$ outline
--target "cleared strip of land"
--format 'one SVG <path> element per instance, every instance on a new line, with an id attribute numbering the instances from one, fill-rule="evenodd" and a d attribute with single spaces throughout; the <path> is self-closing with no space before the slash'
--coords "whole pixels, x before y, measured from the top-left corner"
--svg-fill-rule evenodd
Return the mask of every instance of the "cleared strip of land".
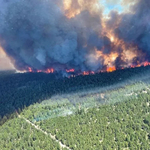
<path id="1" fill-rule="evenodd" d="M 55 140 L 58 144 L 59 142 L 59 144 L 62 150 L 62 148 L 68 148 L 66 149 L 71 150 L 69 147 L 61 143 L 61 141 L 57 140 L 55 136 L 54 136 L 50 133 L 46 133 L 48 132 L 44 131 L 38 126 L 34 124 L 27 119 L 19 115 L 18 112 L 16 112 L 19 118 L 20 118 L 24 119 L 27 123 L 31 125 L 36 129 L 40 131 L 46 135 L 49 135 L 51 139 Z"/>

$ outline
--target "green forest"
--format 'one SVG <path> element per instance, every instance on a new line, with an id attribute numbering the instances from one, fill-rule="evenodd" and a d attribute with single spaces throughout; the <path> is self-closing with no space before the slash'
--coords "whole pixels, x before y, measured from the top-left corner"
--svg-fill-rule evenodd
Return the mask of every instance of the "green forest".
<path id="1" fill-rule="evenodd" d="M 1 88 L 0 101 L 1 106 L 0 109 L 0 149 L 5 150 L 39 150 L 65 150 L 69 149 L 74 150 L 115 150 L 130 149 L 149 150 L 150 144 L 150 95 L 149 74 L 148 67 L 120 70 L 110 73 L 102 73 L 94 75 L 73 77 L 69 78 L 63 78 L 59 77 L 59 74 L 29 73 L 25 74 L 1 73 L 0 78 L 0 90 Z"/>
<path id="2" fill-rule="evenodd" d="M 149 66 L 146 67 L 135 68 L 131 68 L 122 70 L 118 70 L 114 72 L 110 73 L 98 73 L 94 75 L 84 76 L 81 75 L 79 76 L 69 78 L 65 77 L 63 79 L 61 74 L 57 72 L 53 74 L 37 73 L 23 73 L 25 74 L 17 73 L 16 74 L 12 71 L 0 72 L 0 126 L 4 123 L 6 119 L 13 118 L 15 110 L 23 110 L 24 108 L 29 106 L 37 102 L 42 102 L 42 101 L 50 98 L 54 95 L 65 93 L 68 93 L 90 89 L 92 90 L 94 88 L 99 87 L 103 88 L 104 91 L 107 91 L 107 87 L 114 89 L 115 88 L 119 88 L 131 82 L 127 80 L 129 80 L 131 77 L 134 83 L 136 78 L 135 76 L 141 77 L 147 75 L 147 70 L 150 70 Z M 143 82 L 149 81 L 145 78 Z M 120 83 L 120 85 L 119 86 L 116 84 Z"/>

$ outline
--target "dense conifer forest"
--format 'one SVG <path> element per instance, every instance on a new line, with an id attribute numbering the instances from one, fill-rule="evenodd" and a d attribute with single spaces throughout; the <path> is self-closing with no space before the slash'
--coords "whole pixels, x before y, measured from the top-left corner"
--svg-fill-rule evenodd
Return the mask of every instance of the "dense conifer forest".
<path id="1" fill-rule="evenodd" d="M 118 149 L 144 149 L 148 150 L 150 146 L 150 96 L 149 73 L 149 67 L 143 67 L 139 68 L 120 70 L 110 73 L 103 73 L 86 76 L 79 76 L 68 78 L 63 78 L 57 73 L 53 74 L 35 73 L 16 74 L 12 73 L 1 72 L 0 77 L 0 125 L 0 149 L 32 149 L 51 150 L 68 149 L 81 150 Z"/>
<path id="2" fill-rule="evenodd" d="M 41 102 L 46 99 L 50 98 L 53 95 L 65 93 L 68 93 L 76 91 L 80 91 L 86 89 L 91 89 L 97 87 L 102 87 L 111 86 L 121 82 L 140 73 L 143 74 L 149 69 L 149 65 L 148 67 L 144 67 L 131 69 L 119 70 L 115 72 L 109 73 L 102 73 L 93 75 L 85 76 L 80 76 L 68 78 L 67 77 L 63 78 L 62 78 L 61 74 L 57 73 L 52 74 L 36 73 L 15 74 L 12 72 L 1 72 L 0 75 L 0 106 L 1 104 L 0 111 L 0 118 L 4 118 L 5 119 L 0 119 L 0 124 L 3 124 L 7 118 L 12 118 L 14 115 L 15 110 L 21 110 L 25 107 L 27 107 L 37 102 Z"/>

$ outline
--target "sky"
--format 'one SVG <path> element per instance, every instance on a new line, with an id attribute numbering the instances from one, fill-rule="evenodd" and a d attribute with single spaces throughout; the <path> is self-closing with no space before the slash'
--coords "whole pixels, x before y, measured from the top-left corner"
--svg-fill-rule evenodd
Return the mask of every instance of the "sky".
<path id="1" fill-rule="evenodd" d="M 104 9 L 104 14 L 107 15 L 109 14 L 111 10 L 115 10 L 119 12 L 119 13 L 123 12 L 124 9 L 122 5 L 121 6 L 121 1 L 119 0 L 114 1 L 112 0 L 100 0 L 100 4 L 102 4 L 103 5 L 105 10 Z"/>
<path id="2" fill-rule="evenodd" d="M 2 48 L 0 46 L 0 70 L 9 70 L 14 69 L 14 68 L 10 60 L 6 55 Z"/>

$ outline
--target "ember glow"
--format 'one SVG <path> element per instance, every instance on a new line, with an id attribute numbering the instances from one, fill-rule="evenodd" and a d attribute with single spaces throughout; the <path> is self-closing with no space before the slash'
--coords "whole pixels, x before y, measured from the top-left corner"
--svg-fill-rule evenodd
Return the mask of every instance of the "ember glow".
<path id="1" fill-rule="evenodd" d="M 75 69 L 66 70 L 68 69 L 65 70 L 66 73 L 74 73 L 74 76 L 81 75 L 91 75 L 96 73 L 105 72 L 109 72 L 107 73 L 112 72 L 113 72 L 117 70 L 118 69 L 114 66 L 105 66 L 104 68 L 96 72 L 92 71 L 85 71 L 78 73 L 77 74 Z M 53 68 L 45 70 L 31 70 L 33 69 L 29 67 L 28 70 L 24 71 L 17 71 L 17 73 L 23 73 L 28 72 L 32 73 L 36 72 L 41 73 L 48 73 L 46 74 L 54 73 L 55 71 Z M 131 68 L 135 68 L 145 66 L 143 67 L 150 66 L 150 62 L 143 62 L 141 63 L 136 65 L 132 65 L 127 67 L 123 67 L 119 69 Z"/>
<path id="2" fill-rule="evenodd" d="M 108 67 L 107 70 L 107 72 L 112 72 L 116 70 L 116 67 L 114 66 L 110 67 Z"/>
<path id="3" fill-rule="evenodd" d="M 20 0 L 8 1 L 0 0 L 0 43 L 6 54 L 11 60 L 16 69 L 21 72 L 36 72 L 53 73 L 59 71 L 64 71 L 67 73 L 81 74 L 85 75 L 92 74 L 99 72 L 111 72 L 120 69 L 137 67 L 150 65 L 150 26 L 149 22 L 150 18 L 150 0 L 118 0 L 117 2 L 114 0 L 90 0 L 92 1 L 84 0 L 34 0 L 28 1 Z M 27 13 L 32 10 L 32 14 Z"/>
<path id="4" fill-rule="evenodd" d="M 49 74 L 50 73 L 54 73 L 54 69 L 52 68 L 44 70 L 34 70 L 30 67 L 27 67 L 29 68 L 25 71 L 23 72 L 36 72 L 40 73 L 41 72 Z"/>
<path id="5" fill-rule="evenodd" d="M 75 72 L 75 69 L 70 69 L 65 71 L 69 73 L 70 72 Z"/>

